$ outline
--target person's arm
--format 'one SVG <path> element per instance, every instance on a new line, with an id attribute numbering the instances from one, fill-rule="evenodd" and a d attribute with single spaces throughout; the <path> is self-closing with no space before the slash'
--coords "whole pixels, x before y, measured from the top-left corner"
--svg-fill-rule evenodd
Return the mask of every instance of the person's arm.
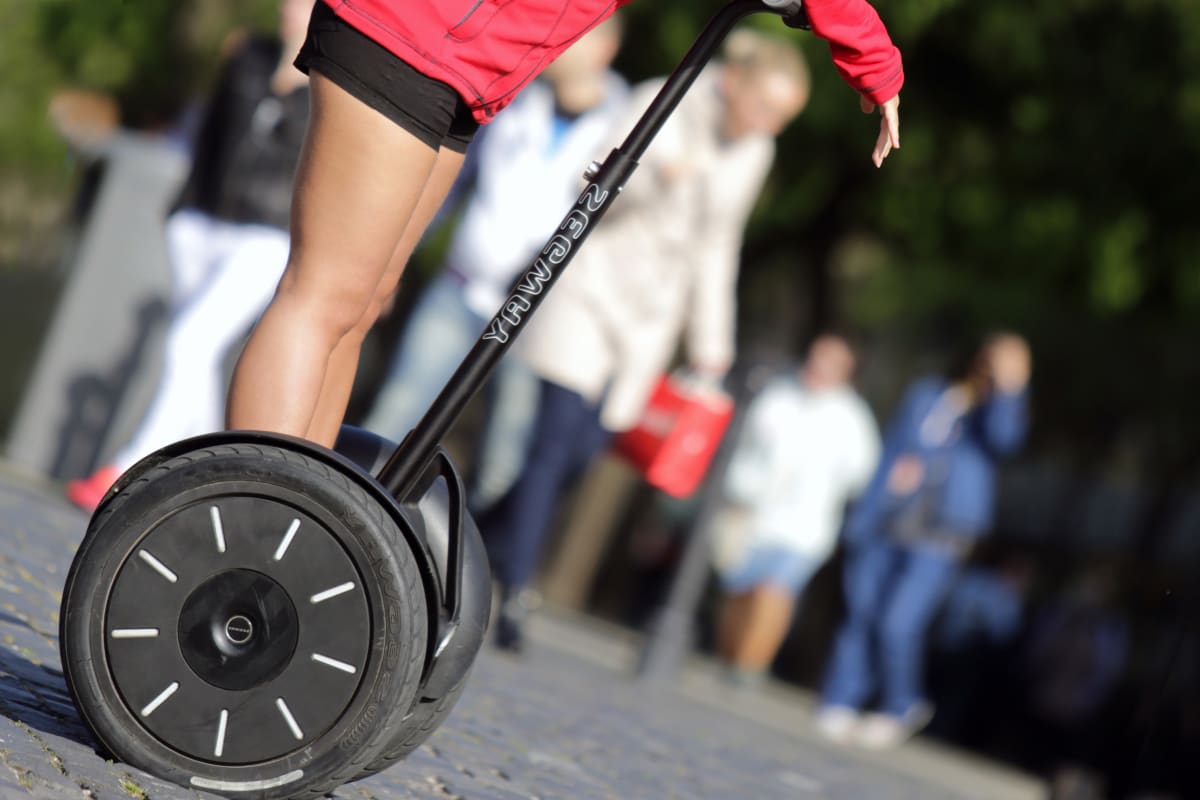
<path id="1" fill-rule="evenodd" d="M 874 417 L 864 401 L 856 395 L 852 394 L 846 444 L 843 456 L 843 477 L 847 494 L 851 497 L 858 495 L 864 490 L 871 478 L 880 460 L 881 452 L 881 444 L 880 437 Z"/>
<path id="2" fill-rule="evenodd" d="M 899 460 L 910 452 L 914 443 L 913 439 L 914 421 L 917 415 L 917 406 L 923 404 L 923 398 L 930 389 L 924 381 L 918 381 L 907 389 L 897 408 L 890 418 L 883 435 L 881 454 L 864 491 L 853 501 L 845 522 L 845 533 L 849 541 L 862 541 L 878 533 L 877 528 L 887 511 L 890 493 L 889 484 L 893 468 Z"/>
<path id="3" fill-rule="evenodd" d="M 747 161 L 735 180 L 708 180 L 709 197 L 703 228 L 692 244 L 691 251 L 695 260 L 694 275 L 686 341 L 689 364 L 695 371 L 714 379 L 722 377 L 733 361 L 736 321 L 736 286 L 744 228 L 765 181 L 773 159 L 774 145 L 764 141 L 760 157 Z"/>
<path id="4" fill-rule="evenodd" d="M 804 5 L 811 23 L 813 33 L 828 42 L 835 67 L 846 82 L 871 103 L 882 104 L 899 94 L 905 79 L 901 56 L 875 10 L 866 0 L 805 0 Z"/>
<path id="5" fill-rule="evenodd" d="M 923 396 L 928 390 L 922 382 L 918 382 L 907 389 L 895 411 L 890 418 L 883 435 L 881 456 L 876 472 L 877 477 L 881 472 L 886 479 L 886 471 L 896 459 L 914 449 L 914 433 L 917 408 Z"/>
<path id="6" fill-rule="evenodd" d="M 1009 392 L 996 390 L 988 399 L 982 410 L 980 422 L 980 432 L 987 449 L 999 456 L 1007 456 L 1016 452 L 1024 442 L 1028 428 L 1027 392 L 1023 390 Z"/>
<path id="7" fill-rule="evenodd" d="M 191 206 L 210 212 L 218 201 L 224 180 L 228 177 L 230 154 L 243 130 L 233 125 L 234 115 L 242 74 L 252 68 L 254 47 L 261 46 L 261 40 L 239 30 L 227 37 L 221 52 L 222 60 L 212 89 L 202 103 L 201 115 L 190 143 L 191 161 L 187 177 L 172 205 L 172 211 L 179 208 Z"/>
<path id="8" fill-rule="evenodd" d="M 880 131 L 872 156 L 877 168 L 893 147 L 899 149 L 899 94 L 904 82 L 903 59 L 874 8 L 864 0 L 804 0 L 804 6 L 814 34 L 827 41 L 836 68 L 844 80 L 859 93 L 863 113 L 872 113 L 877 105 L 881 114 Z"/>

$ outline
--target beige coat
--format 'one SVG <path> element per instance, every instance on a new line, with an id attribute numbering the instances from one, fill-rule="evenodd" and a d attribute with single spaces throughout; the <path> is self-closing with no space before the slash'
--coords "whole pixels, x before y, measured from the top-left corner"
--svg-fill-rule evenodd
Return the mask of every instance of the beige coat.
<path id="1" fill-rule="evenodd" d="M 658 376 L 668 368 L 685 327 L 688 359 L 695 366 L 724 370 L 733 361 L 736 280 L 744 226 L 774 159 L 774 141 L 767 135 L 722 143 L 717 130 L 722 104 L 717 90 L 721 67 L 713 64 L 703 72 L 648 149 L 626 187 L 533 317 L 514 352 L 542 378 L 578 392 L 591 402 L 603 402 L 601 421 L 608 430 L 621 431 L 635 423 Z M 638 86 L 631 99 L 631 116 L 615 129 L 616 142 L 621 141 L 662 84 L 661 80 Z"/>

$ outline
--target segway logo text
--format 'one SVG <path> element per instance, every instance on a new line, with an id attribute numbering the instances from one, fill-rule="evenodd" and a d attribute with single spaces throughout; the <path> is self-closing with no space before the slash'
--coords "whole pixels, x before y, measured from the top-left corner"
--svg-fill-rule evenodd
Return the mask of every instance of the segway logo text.
<path id="1" fill-rule="evenodd" d="M 592 183 L 585 190 L 541 253 L 516 286 L 513 293 L 504 303 L 482 338 L 506 344 L 522 323 L 533 304 L 531 299 L 541 294 L 554 275 L 552 268 L 564 263 L 572 251 L 574 245 L 583 235 L 591 221 L 591 214 L 600 209 L 609 193 Z"/>

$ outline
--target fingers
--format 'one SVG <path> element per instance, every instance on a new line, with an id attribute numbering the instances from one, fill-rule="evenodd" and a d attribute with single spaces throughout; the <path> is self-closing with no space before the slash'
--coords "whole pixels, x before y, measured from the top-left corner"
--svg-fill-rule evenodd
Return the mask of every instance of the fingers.
<path id="1" fill-rule="evenodd" d="M 899 107 L 899 95 L 880 105 L 881 118 L 880 123 L 880 131 L 872 155 L 873 162 L 877 168 L 881 166 L 884 160 L 893 148 L 900 148 L 898 105 Z"/>
<path id="2" fill-rule="evenodd" d="M 900 149 L 900 125 L 898 108 L 899 104 L 899 95 L 884 104 L 881 108 L 882 117 L 886 125 L 892 145 L 895 149 Z"/>
<path id="3" fill-rule="evenodd" d="M 860 108 L 864 114 L 872 114 L 875 108 L 875 104 L 869 100 L 866 96 L 860 95 Z"/>
<path id="4" fill-rule="evenodd" d="M 877 168 L 881 166 L 884 160 L 890 152 L 892 148 L 892 140 L 886 128 L 886 123 L 881 121 L 880 128 L 880 132 L 872 154 L 872 161 Z"/>

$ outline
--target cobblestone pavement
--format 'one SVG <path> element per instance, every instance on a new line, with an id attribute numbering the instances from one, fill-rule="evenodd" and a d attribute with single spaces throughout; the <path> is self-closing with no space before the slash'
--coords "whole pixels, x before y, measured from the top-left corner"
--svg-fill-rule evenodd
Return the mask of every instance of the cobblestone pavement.
<path id="1" fill-rule="evenodd" d="M 691 667 L 671 686 L 648 686 L 633 678 L 629 665 L 633 646 L 620 635 L 562 615 L 543 614 L 533 629 L 531 652 L 519 659 L 484 650 L 458 708 L 424 747 L 387 772 L 336 791 L 338 800 L 571 798 L 896 798 L 1036 798 L 1043 792 L 1028 778 L 917 742 L 883 756 L 833 748 L 810 735 L 805 696 L 777 686 L 757 695 L 739 695 L 715 683 L 705 670 Z M 59 668 L 57 630 L 61 583 L 87 519 L 58 499 L 56 490 L 0 467 L 0 777 L 0 798 L 93 798 L 104 800 L 197 798 L 209 795 L 172 785 L 99 755 L 70 700 Z"/>

